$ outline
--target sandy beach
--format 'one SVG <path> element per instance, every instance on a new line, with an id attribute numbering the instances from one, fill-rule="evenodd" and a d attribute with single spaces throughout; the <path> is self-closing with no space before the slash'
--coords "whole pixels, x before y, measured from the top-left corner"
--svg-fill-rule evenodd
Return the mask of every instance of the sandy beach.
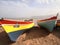
<path id="1" fill-rule="evenodd" d="M 52 31 L 54 32 L 51 32 L 51 33 L 46 30 L 46 29 L 34 27 L 34 28 L 27 30 L 29 31 L 25 31 L 25 33 L 24 33 L 20 36 L 18 38 L 16 42 L 11 42 L 8 36 L 4 30 L 3 31 L 2 27 L 0 27 L 0 45 L 60 45 L 60 28 L 56 28 Z"/>
<path id="2" fill-rule="evenodd" d="M 0 0 L 0 45 L 60 45 L 60 0 Z M 22 31 L 26 30 L 25 31 L 25 32 Z M 49 29 L 50 31 L 51 32 L 48 31 Z M 23 34 L 20 33 L 24 32 L 23 33 Z M 17 37 L 17 41 L 16 39 Z M 44 27 L 46 28 L 43 28 Z M 13 42 L 14 41 L 16 42 Z"/>

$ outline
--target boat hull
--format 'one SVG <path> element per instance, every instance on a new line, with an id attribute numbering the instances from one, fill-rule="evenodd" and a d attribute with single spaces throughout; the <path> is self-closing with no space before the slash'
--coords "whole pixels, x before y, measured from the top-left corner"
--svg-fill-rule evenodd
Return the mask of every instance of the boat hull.
<path id="1" fill-rule="evenodd" d="M 38 20 L 38 25 L 43 27 L 47 29 L 48 29 L 49 33 L 50 31 L 51 33 L 56 25 L 57 21 L 57 16 L 59 15 L 55 16 L 45 19 L 41 20 Z"/>
<path id="2" fill-rule="evenodd" d="M 19 36 L 23 33 L 25 32 L 25 30 L 21 30 L 19 31 L 18 31 L 7 33 L 11 41 L 16 41 Z"/>
<path id="3" fill-rule="evenodd" d="M 48 29 L 49 33 L 50 31 L 51 33 L 56 25 L 55 24 L 56 20 L 49 20 L 51 21 L 39 22 L 38 25 L 43 27 L 47 29 Z"/>
<path id="4" fill-rule="evenodd" d="M 30 23 L 32 24 L 20 25 L 18 26 L 20 27 L 14 27 L 13 25 L 7 24 L 3 24 L 2 26 L 4 30 L 5 30 L 9 37 L 11 41 L 16 41 L 19 36 L 25 31 L 33 27 L 34 25 L 34 23 Z"/>
<path id="5" fill-rule="evenodd" d="M 20 21 L 8 20 L 0 20 L 0 23 L 1 25 L 8 35 L 11 41 L 16 41 L 19 36 L 25 31 L 28 29 L 32 28 L 34 25 L 34 23 L 33 22 L 25 21 Z M 18 23 L 18 27 L 17 25 Z"/>

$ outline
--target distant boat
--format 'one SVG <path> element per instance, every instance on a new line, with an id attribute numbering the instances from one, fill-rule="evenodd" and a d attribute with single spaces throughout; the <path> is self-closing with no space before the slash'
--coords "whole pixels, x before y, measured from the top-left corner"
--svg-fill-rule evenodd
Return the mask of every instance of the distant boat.
<path id="1" fill-rule="evenodd" d="M 46 19 L 40 20 L 37 21 L 39 26 L 44 27 L 44 28 L 48 29 L 48 31 L 52 32 L 54 28 L 55 27 L 57 22 L 57 19 L 58 13 L 57 16 L 54 16 Z"/>
<path id="2" fill-rule="evenodd" d="M 4 30 L 5 30 L 9 37 L 12 41 L 16 41 L 16 40 L 24 31 L 33 27 L 34 25 L 35 24 L 31 21 L 17 21 L 5 19 L 1 20 L 0 19 L 0 24 L 1 24 Z"/>
<path id="3" fill-rule="evenodd" d="M 57 22 L 56 26 L 59 26 L 60 28 L 60 20 L 57 20 Z"/>

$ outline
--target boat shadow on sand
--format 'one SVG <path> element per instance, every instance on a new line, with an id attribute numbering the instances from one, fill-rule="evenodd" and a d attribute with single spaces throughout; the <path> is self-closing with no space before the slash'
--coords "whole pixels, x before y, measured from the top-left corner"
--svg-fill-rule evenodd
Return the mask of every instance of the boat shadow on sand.
<path id="1" fill-rule="evenodd" d="M 55 27 L 52 33 L 54 35 L 60 39 L 60 27 L 58 26 L 56 27 Z"/>
<path id="2" fill-rule="evenodd" d="M 35 27 L 26 31 L 25 32 L 26 36 L 25 34 L 25 38 L 23 33 L 22 36 L 21 36 L 17 39 L 20 40 L 22 39 L 19 39 L 23 37 L 22 41 L 30 40 L 31 38 L 31 40 L 39 38 L 48 36 L 50 34 L 54 35 L 54 36 L 59 38 L 60 40 L 60 26 L 58 30 L 57 26 L 56 28 L 53 28 L 55 29 L 51 32 L 50 32 L 44 28 L 39 28 Z"/>
<path id="3" fill-rule="evenodd" d="M 13 43 L 15 43 L 11 41 L 8 36 L 6 32 L 2 29 L 1 28 L 0 26 L 0 45 L 9 45 Z"/>
<path id="4" fill-rule="evenodd" d="M 50 31 L 49 33 L 48 31 L 41 28 L 35 27 L 32 28 L 26 31 L 22 34 L 23 35 L 18 38 L 19 41 L 21 37 L 23 41 L 33 39 L 44 37 L 48 35 L 49 35 Z"/>

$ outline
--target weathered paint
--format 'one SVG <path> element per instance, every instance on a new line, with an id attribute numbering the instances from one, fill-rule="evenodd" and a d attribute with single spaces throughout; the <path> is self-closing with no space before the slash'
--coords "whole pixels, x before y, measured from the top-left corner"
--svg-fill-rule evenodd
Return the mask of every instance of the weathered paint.
<path id="1" fill-rule="evenodd" d="M 16 41 L 17 39 L 25 30 L 21 30 L 17 31 L 8 33 L 8 35 L 11 41 Z"/>
<path id="2" fill-rule="evenodd" d="M 39 25 L 45 28 L 46 28 L 51 32 L 52 32 L 54 27 L 56 26 L 55 22 L 57 21 L 55 20 L 47 20 L 49 21 L 42 22 L 38 22 L 38 26 Z"/>

